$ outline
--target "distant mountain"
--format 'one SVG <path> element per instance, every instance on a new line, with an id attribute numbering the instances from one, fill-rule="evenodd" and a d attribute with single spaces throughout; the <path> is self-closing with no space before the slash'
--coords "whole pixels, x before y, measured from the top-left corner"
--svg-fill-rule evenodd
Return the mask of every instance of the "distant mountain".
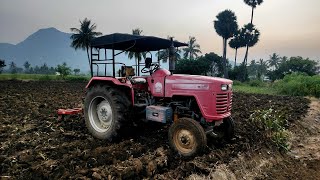
<path id="1" fill-rule="evenodd" d="M 38 65 L 42 65 L 45 63 L 49 66 L 56 66 L 61 63 L 65 62 L 73 68 L 80 68 L 83 72 L 89 69 L 87 58 L 85 51 L 79 50 L 75 51 L 74 49 L 70 47 L 71 42 L 70 38 L 71 34 L 65 33 L 58 30 L 54 28 L 49 28 L 45 29 L 41 29 L 34 33 L 28 37 L 23 41 L 15 45 L 10 44 L 6 43 L 0 43 L 0 59 L 5 59 L 7 65 L 12 61 L 16 63 L 19 67 L 23 66 L 24 62 L 28 61 L 32 66 Z"/>

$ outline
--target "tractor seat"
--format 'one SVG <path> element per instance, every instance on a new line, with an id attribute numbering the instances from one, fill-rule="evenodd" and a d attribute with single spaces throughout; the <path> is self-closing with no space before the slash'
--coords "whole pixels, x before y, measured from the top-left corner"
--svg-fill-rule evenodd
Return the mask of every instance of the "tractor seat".
<path id="1" fill-rule="evenodd" d="M 132 78 L 131 81 L 132 84 L 145 84 L 147 82 L 145 78 L 141 78 L 137 77 L 138 78 Z"/>

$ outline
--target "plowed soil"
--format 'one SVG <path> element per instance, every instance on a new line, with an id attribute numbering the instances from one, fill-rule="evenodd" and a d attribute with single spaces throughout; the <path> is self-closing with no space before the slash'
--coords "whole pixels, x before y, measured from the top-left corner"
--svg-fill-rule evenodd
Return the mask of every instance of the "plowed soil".
<path id="1" fill-rule="evenodd" d="M 288 120 L 292 126 L 307 114 L 309 99 L 296 97 L 261 95 L 257 95 L 238 93 L 234 93 L 233 114 L 236 125 L 236 137 L 230 142 L 210 140 L 204 153 L 192 159 L 183 158 L 170 150 L 167 139 L 167 125 L 149 122 L 136 127 L 127 128 L 122 130 L 115 142 L 111 142 L 95 139 L 87 132 L 82 114 L 69 116 L 63 120 L 59 120 L 55 110 L 62 108 L 82 107 L 85 83 L 32 81 L 28 82 L 14 81 L 0 81 L 0 178 L 31 179 L 56 179 L 75 178 L 84 179 L 88 178 L 101 179 L 141 179 L 145 178 L 158 179 L 181 179 L 186 178 L 193 174 L 198 174 L 206 176 L 210 174 L 212 170 L 221 164 L 229 164 L 240 154 L 262 150 L 274 151 L 263 140 L 259 140 L 254 137 L 255 129 L 250 128 L 246 123 L 251 113 L 258 109 L 274 108 L 285 113 Z M 275 165 L 288 173 L 295 172 L 296 166 L 292 162 L 290 166 Z M 275 179 L 281 175 L 274 169 L 265 178 L 271 177 Z M 319 160 L 313 160 L 310 166 L 319 167 Z M 291 159 L 286 155 L 282 155 L 286 161 L 293 162 L 299 160 Z M 307 168 L 299 168 L 304 172 Z"/>

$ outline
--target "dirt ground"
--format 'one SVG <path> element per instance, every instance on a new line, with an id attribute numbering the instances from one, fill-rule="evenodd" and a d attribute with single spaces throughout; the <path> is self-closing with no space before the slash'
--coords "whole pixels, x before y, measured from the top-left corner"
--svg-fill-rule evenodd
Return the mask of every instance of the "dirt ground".
<path id="1" fill-rule="evenodd" d="M 141 179 L 145 178 L 154 179 L 204 179 L 320 179 L 319 140 L 320 127 L 319 100 L 311 99 L 311 107 L 308 112 L 310 100 L 305 98 L 281 96 L 257 95 L 238 93 L 234 93 L 233 116 L 236 122 L 236 137 L 229 143 L 209 139 L 207 150 L 201 155 L 192 159 L 185 159 L 170 150 L 167 140 L 167 132 L 168 126 L 150 122 L 137 127 L 124 128 L 114 143 L 93 138 L 86 129 L 83 116 L 79 115 L 70 116 L 61 121 L 57 119 L 56 110 L 62 108 L 81 107 L 86 83 L 43 82 L 0 81 L 0 178 L 29 179 L 63 179 L 67 178 L 78 179 Z M 289 128 L 292 132 L 292 147 L 289 153 L 281 153 L 262 141 L 254 138 L 255 130 L 246 125 L 247 119 L 254 110 L 273 108 L 285 113 L 290 123 Z"/>

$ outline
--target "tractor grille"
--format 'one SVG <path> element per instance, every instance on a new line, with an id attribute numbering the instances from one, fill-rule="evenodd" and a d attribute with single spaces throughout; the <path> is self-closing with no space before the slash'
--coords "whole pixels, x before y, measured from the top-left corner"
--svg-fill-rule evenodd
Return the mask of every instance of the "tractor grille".
<path id="1" fill-rule="evenodd" d="M 216 108 L 217 114 L 223 114 L 230 111 L 231 110 L 232 100 L 232 95 L 228 93 L 225 93 L 221 94 L 216 94 Z M 230 105 L 228 105 L 229 103 L 230 101 Z"/>

